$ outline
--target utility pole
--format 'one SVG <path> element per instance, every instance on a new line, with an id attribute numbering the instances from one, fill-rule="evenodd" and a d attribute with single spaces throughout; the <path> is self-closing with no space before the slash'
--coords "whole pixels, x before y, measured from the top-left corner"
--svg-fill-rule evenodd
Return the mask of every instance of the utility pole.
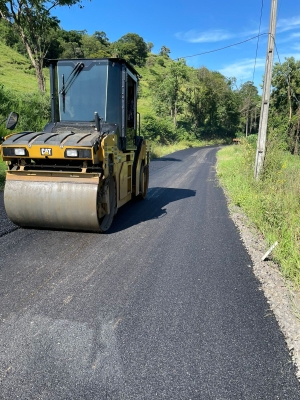
<path id="1" fill-rule="evenodd" d="M 265 68 L 265 72 L 262 97 L 260 120 L 258 136 L 256 157 L 255 166 L 255 177 L 257 180 L 263 166 L 265 155 L 267 130 L 268 116 L 270 97 L 271 82 L 272 76 L 272 71 L 274 51 L 276 28 L 277 6 L 278 0 L 271 0 L 271 10 L 268 43 Z"/>

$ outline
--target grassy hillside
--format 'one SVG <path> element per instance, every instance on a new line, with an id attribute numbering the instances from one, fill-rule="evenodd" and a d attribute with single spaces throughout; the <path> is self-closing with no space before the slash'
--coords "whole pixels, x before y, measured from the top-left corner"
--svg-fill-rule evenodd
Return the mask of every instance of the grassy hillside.
<path id="1" fill-rule="evenodd" d="M 22 92 L 32 92 L 38 90 L 37 85 L 34 69 L 31 67 L 30 61 L 9 47 L 1 43 L 0 44 L 0 84 L 5 86 L 6 88 Z"/>
<path id="2" fill-rule="evenodd" d="M 26 93 L 38 92 L 37 82 L 34 70 L 29 60 L 11 48 L 0 42 L 0 85 L 4 85 L 4 88 L 19 92 Z M 139 111 L 142 115 L 147 114 L 154 114 L 154 112 L 150 97 L 150 89 L 151 85 L 159 75 L 163 74 L 167 64 L 172 61 L 159 56 L 151 55 L 147 66 L 137 69 L 141 76 L 140 83 L 140 95 L 138 103 L 138 107 Z M 46 67 L 44 72 L 49 86 L 49 73 Z M 155 63 L 159 59 L 163 60 L 162 65 Z M 151 66 L 151 61 L 155 65 Z"/>
<path id="3" fill-rule="evenodd" d="M 165 57 L 154 55 L 150 55 L 147 61 L 145 66 L 141 68 L 137 67 L 137 70 L 141 76 L 139 83 L 139 91 L 138 108 L 141 115 L 150 114 L 155 114 L 151 97 L 151 87 L 155 82 L 158 77 L 163 75 L 168 64 L 172 62 L 171 60 Z"/>
<path id="4" fill-rule="evenodd" d="M 0 84 L 9 94 L 9 99 L 16 98 L 18 99 L 19 107 L 21 111 L 20 120 L 16 130 L 20 129 L 20 124 L 25 118 L 25 114 L 24 109 L 27 107 L 32 109 L 31 113 L 32 115 L 37 112 L 38 108 L 40 113 L 42 106 L 37 108 L 35 98 L 39 97 L 37 82 L 34 69 L 33 69 L 29 60 L 11 48 L 0 42 Z M 5 97 L 1 97 L 2 105 L 2 111 L 0 114 L 1 120 L 8 116 L 9 111 L 20 111 L 14 108 Z M 5 177 L 5 171 L 6 167 L 0 157 L 0 189 L 3 189 Z M 0 136 L 8 133 L 3 124 L 0 129 Z M 47 69 L 45 69 L 45 76 L 49 86 L 49 74 Z M 22 100 L 24 97 L 29 100 L 25 104 L 21 104 Z M 30 128 L 30 123 L 25 121 L 24 124 Z M 44 104 L 42 108 L 46 108 Z"/>
<path id="5" fill-rule="evenodd" d="M 0 85 L 4 85 L 4 87 L 11 90 L 25 93 L 30 92 L 38 92 L 38 87 L 34 69 L 31 65 L 30 60 L 16 52 L 16 51 L 0 42 Z M 45 72 L 46 79 L 48 80 L 48 70 L 46 67 Z"/>

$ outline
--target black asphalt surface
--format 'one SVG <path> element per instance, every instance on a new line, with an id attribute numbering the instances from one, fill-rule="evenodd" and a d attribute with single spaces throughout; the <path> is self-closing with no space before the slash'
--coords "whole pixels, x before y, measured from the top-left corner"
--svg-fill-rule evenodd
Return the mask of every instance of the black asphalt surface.
<path id="1" fill-rule="evenodd" d="M 151 163 L 148 199 L 141 202 L 127 204 L 119 210 L 112 227 L 106 235 L 77 232 L 18 229 L 6 219 L 1 195 L 0 238 L 0 400 L 31 399 L 51 400 L 134 399 L 206 399 L 226 400 L 239 399 L 283 399 L 292 400 L 300 399 L 300 386 L 282 334 L 251 268 L 251 260 L 229 215 L 224 195 L 215 178 L 216 147 L 183 150 Z"/>

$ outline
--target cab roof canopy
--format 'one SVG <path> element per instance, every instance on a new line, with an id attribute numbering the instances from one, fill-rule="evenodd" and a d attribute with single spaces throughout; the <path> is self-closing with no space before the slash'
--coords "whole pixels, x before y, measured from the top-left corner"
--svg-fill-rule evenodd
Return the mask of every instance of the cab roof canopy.
<path id="1" fill-rule="evenodd" d="M 49 64 L 56 65 L 58 62 L 69 61 L 77 62 L 85 60 L 90 61 L 108 61 L 117 63 L 121 64 L 125 64 L 128 69 L 135 75 L 139 78 L 141 78 L 141 76 L 137 71 L 129 62 L 122 58 L 116 58 L 110 57 L 112 58 L 75 58 L 55 59 L 48 59 Z"/>

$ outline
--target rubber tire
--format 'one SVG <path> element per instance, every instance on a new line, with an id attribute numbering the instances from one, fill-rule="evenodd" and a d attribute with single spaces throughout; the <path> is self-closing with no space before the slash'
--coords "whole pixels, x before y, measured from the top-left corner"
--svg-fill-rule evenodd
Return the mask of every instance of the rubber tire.
<path id="1" fill-rule="evenodd" d="M 140 172 L 139 187 L 139 195 L 137 196 L 139 200 L 142 200 L 146 198 L 148 189 L 149 181 L 149 165 L 146 165 L 146 167 L 143 163 L 141 166 Z"/>
<path id="2" fill-rule="evenodd" d="M 114 216 L 117 212 L 117 201 L 116 184 L 114 178 L 110 178 L 109 185 L 109 193 L 110 209 L 110 213 L 106 215 L 99 220 L 99 229 L 102 233 L 107 231 L 110 227 L 113 221 Z"/>

